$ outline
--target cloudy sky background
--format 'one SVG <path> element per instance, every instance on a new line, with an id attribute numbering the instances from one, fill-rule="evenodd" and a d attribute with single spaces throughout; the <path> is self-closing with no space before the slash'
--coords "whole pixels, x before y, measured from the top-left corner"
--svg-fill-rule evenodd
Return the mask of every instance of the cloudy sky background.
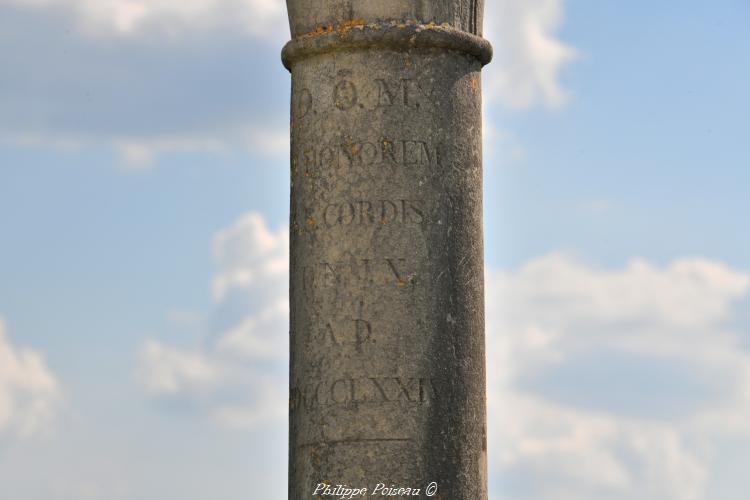
<path id="1" fill-rule="evenodd" d="M 196 500 L 283 499 L 286 495 L 286 314 L 288 178 L 287 129 L 289 78 L 278 59 L 288 35 L 284 5 L 279 0 L 0 0 L 0 498 L 14 500 Z M 485 33 L 495 46 L 497 58 L 484 72 L 486 233 L 491 498 L 501 500 L 745 500 L 750 457 L 750 234 L 747 225 L 750 152 L 748 148 L 750 8 L 745 0 L 662 2 L 598 2 L 589 0 L 489 0 Z"/>

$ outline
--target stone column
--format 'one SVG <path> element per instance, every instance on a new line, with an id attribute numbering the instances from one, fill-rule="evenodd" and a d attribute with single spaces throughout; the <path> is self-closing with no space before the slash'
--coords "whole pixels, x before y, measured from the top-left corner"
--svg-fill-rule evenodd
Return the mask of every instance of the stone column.
<path id="1" fill-rule="evenodd" d="M 319 483 L 369 489 L 365 497 L 371 497 L 380 482 L 387 487 L 420 489 L 423 499 L 437 487 L 435 498 L 453 500 L 486 498 L 486 447 L 481 134 L 481 67 L 491 60 L 491 47 L 481 36 L 483 0 L 287 0 L 292 38 L 282 52 L 283 63 L 292 73 L 291 122 L 291 206 L 289 499 L 313 498 Z"/>

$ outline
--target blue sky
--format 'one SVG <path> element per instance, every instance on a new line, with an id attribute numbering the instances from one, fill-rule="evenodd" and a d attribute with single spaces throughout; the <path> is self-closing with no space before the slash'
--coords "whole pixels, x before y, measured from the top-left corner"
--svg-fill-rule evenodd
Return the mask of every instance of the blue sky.
<path id="1" fill-rule="evenodd" d="M 286 496 L 286 227 L 288 207 L 287 117 L 289 78 L 278 56 L 288 34 L 283 3 L 273 0 L 0 0 L 0 397 L 0 497 L 16 500 L 193 500 L 280 499 Z M 741 0 L 618 3 L 577 0 L 497 0 L 488 5 L 486 31 L 496 50 L 496 60 L 484 70 L 485 182 L 491 498 L 502 500 L 724 500 L 745 499 L 745 465 L 750 457 L 750 336 L 750 233 L 744 231 L 750 154 L 747 143 L 750 5 Z"/>

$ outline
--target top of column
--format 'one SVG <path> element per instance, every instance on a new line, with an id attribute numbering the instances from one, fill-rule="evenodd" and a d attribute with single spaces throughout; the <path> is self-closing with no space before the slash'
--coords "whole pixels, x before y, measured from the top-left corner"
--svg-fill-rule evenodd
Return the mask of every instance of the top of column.
<path id="1" fill-rule="evenodd" d="M 425 24 L 448 25 L 457 30 L 480 36 L 482 35 L 482 17 L 484 0 L 287 0 L 290 26 L 292 38 L 321 31 L 333 26 L 376 24 L 392 22 Z"/>

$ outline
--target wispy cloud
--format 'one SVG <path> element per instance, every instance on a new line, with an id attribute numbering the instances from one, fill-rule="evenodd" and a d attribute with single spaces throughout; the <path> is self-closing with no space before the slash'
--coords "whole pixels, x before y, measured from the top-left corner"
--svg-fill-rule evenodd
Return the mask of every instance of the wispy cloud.
<path id="1" fill-rule="evenodd" d="M 551 500 L 591 498 L 662 500 L 700 500 L 713 474 L 710 457 L 724 436 L 750 438 L 750 414 L 750 353 L 739 347 L 739 335 L 728 324 L 736 314 L 736 300 L 746 298 L 750 285 L 750 276 L 707 259 L 679 259 L 662 268 L 637 258 L 620 270 L 600 269 L 557 253 L 532 260 L 516 271 L 488 273 L 488 347 L 490 424 L 495 471 L 502 478 L 525 477 L 508 496 L 520 499 Z"/>
<path id="2" fill-rule="evenodd" d="M 214 154 L 227 153 L 231 151 L 241 151 L 267 158 L 284 158 L 288 150 L 289 133 L 287 128 L 267 129 L 254 126 L 247 126 L 225 131 L 214 135 L 198 136 L 187 135 L 181 136 L 127 139 L 123 138 L 113 138 L 113 143 L 120 160 L 122 166 L 128 169 L 139 170 L 150 168 L 156 165 L 161 157 L 172 154 Z"/>
<path id="3" fill-rule="evenodd" d="M 116 154 L 121 166 L 134 170 L 150 168 L 169 155 L 196 153 L 214 155 L 237 151 L 283 160 L 289 147 L 285 110 L 288 104 L 288 80 L 278 60 L 278 51 L 288 35 L 284 4 L 281 0 L 69 0 L 6 0 L 0 3 L 0 27 L 9 42 L 0 47 L 0 62 L 6 69 L 5 90 L 0 97 L 0 142 L 29 147 L 48 147 L 70 151 L 107 147 Z M 566 100 L 559 74 L 576 53 L 555 36 L 563 16 L 563 0 L 503 0 L 487 4 L 487 35 L 495 43 L 496 59 L 486 72 L 486 101 L 513 107 L 558 106 Z M 15 56 L 17 46 L 26 47 L 23 59 Z M 514 158 L 522 154 L 522 148 L 510 145 Z M 20 28 L 31 24 L 34 30 Z"/>
<path id="4" fill-rule="evenodd" d="M 281 0 L 4 0 L 5 3 L 36 9 L 58 9 L 72 14 L 77 22 L 77 28 L 87 35 L 106 37 L 137 37 L 154 35 L 176 38 L 187 36 L 203 31 L 222 31 L 231 30 L 258 37 L 277 39 L 287 36 L 285 3 Z"/>
<path id="5" fill-rule="evenodd" d="M 534 259 L 514 271 L 490 271 L 487 276 L 488 381 L 491 457 L 496 477 L 522 477 L 507 494 L 514 499 L 557 500 L 603 497 L 619 500 L 700 500 L 714 473 L 710 457 L 724 436 L 750 439 L 750 353 L 742 348 L 738 328 L 729 326 L 736 317 L 737 301 L 747 299 L 750 277 L 719 262 L 698 258 L 677 259 L 662 267 L 636 258 L 620 269 L 602 269 L 557 253 Z M 288 306 L 286 294 L 288 253 L 287 227 L 270 230 L 262 216 L 251 212 L 217 234 L 213 242 L 217 271 L 213 283 L 214 325 L 202 344 L 186 350 L 151 338 L 142 348 L 140 374 L 147 390 L 158 402 L 176 402 L 228 426 L 251 427 L 286 415 Z"/>
<path id="6" fill-rule="evenodd" d="M 498 0 L 487 3 L 487 8 L 485 36 L 493 42 L 495 50 L 494 60 L 485 70 L 485 95 L 488 103 L 523 109 L 541 105 L 554 108 L 564 104 L 567 96 L 560 81 L 562 69 L 576 57 L 576 50 L 562 41 L 557 34 L 564 17 L 564 0 Z"/>
<path id="7" fill-rule="evenodd" d="M 14 347 L 9 340 L 3 320 L 0 317 L 0 436 L 9 435 L 29 436 L 46 429 L 53 419 L 61 399 L 61 389 L 58 381 L 48 368 L 41 354 L 31 349 Z"/>
<path id="8" fill-rule="evenodd" d="M 192 0 L 187 2 L 140 0 L 6 0 L 0 2 L 0 29 L 7 43 L 0 45 L 0 63 L 5 69 L 0 104 L 0 145 L 73 151 L 110 149 L 125 169 L 146 169 L 175 154 L 220 155 L 239 152 L 264 159 L 283 160 L 288 148 L 288 75 L 281 65 L 278 54 L 289 33 L 283 1 Z M 24 47 L 23 57 L 18 57 L 17 47 Z"/>
<path id="9" fill-rule="evenodd" d="M 139 376 L 149 394 L 158 401 L 176 403 L 203 414 L 207 414 L 220 423 L 233 427 L 249 427 L 285 416 L 287 407 L 288 305 L 287 293 L 288 273 L 288 230 L 285 226 L 273 231 L 268 228 L 263 216 L 250 212 L 216 235 L 213 242 L 214 257 L 218 268 L 213 284 L 215 330 L 205 333 L 205 344 L 189 349 L 175 347 L 151 338 L 143 345 L 140 355 Z"/>

